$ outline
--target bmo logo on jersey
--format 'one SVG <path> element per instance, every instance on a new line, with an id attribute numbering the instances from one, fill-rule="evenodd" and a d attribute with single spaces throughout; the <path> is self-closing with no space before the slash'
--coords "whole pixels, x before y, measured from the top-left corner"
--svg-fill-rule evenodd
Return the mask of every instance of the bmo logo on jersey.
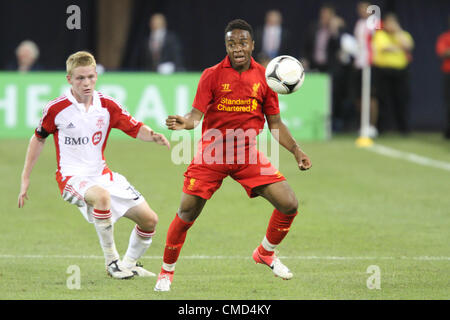
<path id="1" fill-rule="evenodd" d="M 87 137 L 67 137 L 66 135 L 64 142 L 65 145 L 84 145 L 88 144 L 89 140 L 89 138 Z"/>
<path id="2" fill-rule="evenodd" d="M 67 145 L 87 145 L 89 142 L 89 137 L 68 137 L 66 136 L 64 140 L 64 144 Z M 99 131 L 95 133 L 94 133 L 91 139 L 93 144 L 95 145 L 99 144 L 102 139 L 102 133 L 103 132 Z"/>

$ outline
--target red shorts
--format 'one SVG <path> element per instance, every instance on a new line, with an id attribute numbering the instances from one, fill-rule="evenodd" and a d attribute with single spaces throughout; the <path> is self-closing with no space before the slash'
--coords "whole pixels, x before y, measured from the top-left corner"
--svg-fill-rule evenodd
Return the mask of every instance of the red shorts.
<path id="1" fill-rule="evenodd" d="M 192 161 L 184 174 L 185 178 L 184 182 L 183 191 L 185 193 L 198 196 L 205 199 L 210 199 L 213 194 L 221 185 L 224 178 L 230 176 L 242 185 L 250 198 L 256 197 L 259 195 L 251 191 L 256 187 L 286 180 L 284 176 L 270 163 L 263 153 L 258 151 L 257 163 L 253 164 L 207 164 L 205 163 L 197 164 Z"/>

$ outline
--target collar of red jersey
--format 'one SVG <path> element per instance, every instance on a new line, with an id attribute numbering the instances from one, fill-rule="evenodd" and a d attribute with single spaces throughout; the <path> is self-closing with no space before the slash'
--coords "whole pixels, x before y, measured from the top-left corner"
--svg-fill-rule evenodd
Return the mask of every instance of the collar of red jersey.
<path id="1" fill-rule="evenodd" d="M 70 87 L 66 92 L 65 94 L 69 101 L 76 107 L 81 111 L 87 112 L 86 111 L 85 106 L 83 103 L 79 103 L 75 98 L 72 93 Z M 94 90 L 93 95 L 93 102 L 89 109 L 88 108 L 88 113 L 91 112 L 96 109 L 101 108 L 101 103 L 100 98 L 97 91 Z"/>
<path id="2" fill-rule="evenodd" d="M 229 56 L 227 55 L 223 61 L 223 67 L 226 68 L 232 68 L 231 62 Z M 250 69 L 254 67 L 255 61 L 252 56 L 251 58 Z"/>

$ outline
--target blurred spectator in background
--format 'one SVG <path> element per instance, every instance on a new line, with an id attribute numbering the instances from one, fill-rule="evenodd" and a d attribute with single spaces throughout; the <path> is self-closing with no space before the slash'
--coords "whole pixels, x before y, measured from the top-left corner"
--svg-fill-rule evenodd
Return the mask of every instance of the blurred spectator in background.
<path id="1" fill-rule="evenodd" d="M 265 25 L 256 29 L 255 36 L 255 52 L 257 61 L 263 65 L 266 66 L 269 61 L 275 57 L 281 55 L 290 55 L 289 47 L 289 31 L 282 24 L 282 15 L 280 11 L 276 10 L 271 10 L 266 13 L 265 21 Z"/>
<path id="2" fill-rule="evenodd" d="M 392 13 L 389 13 L 384 16 L 382 29 L 376 31 L 372 39 L 373 53 L 373 64 L 375 68 L 375 80 L 376 92 L 379 104 L 378 132 L 385 131 L 388 127 L 388 121 L 391 109 L 393 111 L 398 130 L 403 134 L 409 133 L 408 108 L 410 95 L 409 88 L 409 65 L 411 61 L 411 52 L 414 46 L 413 40 L 410 34 L 402 29 L 396 15 Z"/>
<path id="3" fill-rule="evenodd" d="M 323 72 L 328 72 L 337 63 L 338 55 L 337 53 L 340 47 L 340 36 L 345 24 L 343 19 L 336 15 L 334 7 L 330 4 L 326 4 L 320 8 L 319 15 L 319 21 L 311 25 L 307 33 L 303 52 L 305 56 L 302 58 L 306 68 Z"/>
<path id="4" fill-rule="evenodd" d="M 263 66 L 265 68 L 266 68 L 268 64 L 271 60 L 268 55 L 263 52 L 259 52 L 261 53 L 257 54 L 255 58 L 257 62 Z M 256 46 L 256 41 L 255 44 Z"/>
<path id="5" fill-rule="evenodd" d="M 444 87 L 444 101 L 447 115 L 446 120 L 446 124 L 444 130 L 444 134 L 445 138 L 450 139 L 450 14 L 448 17 L 448 30 L 440 35 L 437 40 L 436 47 L 436 52 L 438 56 L 442 59 L 442 64 L 441 68 L 444 77 L 443 81 Z"/>
<path id="6" fill-rule="evenodd" d="M 30 40 L 23 40 L 18 46 L 15 51 L 16 59 L 7 66 L 7 70 L 16 70 L 20 72 L 25 72 L 42 70 L 42 66 L 38 62 L 39 55 L 40 51 L 36 43 Z"/>
<path id="7" fill-rule="evenodd" d="M 341 39 L 344 34 L 346 25 L 344 20 L 336 14 L 334 7 L 330 4 L 325 4 L 320 9 L 318 22 L 312 24 L 307 33 L 307 36 L 303 50 L 305 56 L 301 59 L 306 69 L 326 72 L 331 76 L 332 82 L 332 127 L 333 131 L 341 131 L 350 129 L 354 112 L 354 107 L 350 98 L 351 66 L 351 57 L 341 47 Z"/>
<path id="8" fill-rule="evenodd" d="M 150 17 L 149 24 L 150 33 L 148 37 L 143 40 L 139 49 L 138 68 L 144 71 L 156 71 L 160 73 L 167 74 L 177 71 L 183 71 L 181 44 L 177 36 L 174 32 L 168 30 L 165 15 L 157 13 Z"/>
<path id="9" fill-rule="evenodd" d="M 367 10 L 370 5 L 370 3 L 366 1 L 362 1 L 357 4 L 357 8 L 358 19 L 354 28 L 354 36 L 356 40 L 357 46 L 354 62 L 354 69 L 352 73 L 352 98 L 359 113 L 361 109 L 362 83 L 362 68 L 369 67 L 371 62 L 372 48 L 371 40 L 373 35 L 374 30 L 370 28 L 367 19 L 370 16 Z M 378 119 L 378 103 L 375 94 L 375 87 L 373 84 L 373 72 L 371 72 L 370 103 L 370 126 L 368 135 L 371 139 L 379 135 L 376 127 Z"/>

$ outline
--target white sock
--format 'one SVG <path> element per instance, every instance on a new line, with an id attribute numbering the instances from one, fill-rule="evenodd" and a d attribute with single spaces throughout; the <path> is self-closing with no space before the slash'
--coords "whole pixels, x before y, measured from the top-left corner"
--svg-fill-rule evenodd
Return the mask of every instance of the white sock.
<path id="1" fill-rule="evenodd" d="M 163 262 L 162 268 L 166 271 L 170 272 L 174 272 L 176 263 L 171 264 L 167 264 Z"/>
<path id="2" fill-rule="evenodd" d="M 133 229 L 130 236 L 128 249 L 123 259 L 123 264 L 124 262 L 125 267 L 130 268 L 136 265 L 137 260 L 143 255 L 150 246 L 152 242 L 152 237 L 154 234 L 154 232 L 147 232 L 142 230 L 136 225 Z"/>
<path id="3" fill-rule="evenodd" d="M 271 244 L 267 239 L 265 235 L 264 237 L 261 244 L 262 244 L 263 248 L 268 251 L 274 251 L 277 246 L 278 245 Z"/>
<path id="4" fill-rule="evenodd" d="M 95 228 L 99 237 L 100 244 L 102 248 L 104 254 L 105 260 L 106 266 L 113 261 L 119 259 L 120 257 L 117 251 L 114 240 L 113 229 L 113 225 L 110 217 L 106 219 L 94 219 Z"/>

